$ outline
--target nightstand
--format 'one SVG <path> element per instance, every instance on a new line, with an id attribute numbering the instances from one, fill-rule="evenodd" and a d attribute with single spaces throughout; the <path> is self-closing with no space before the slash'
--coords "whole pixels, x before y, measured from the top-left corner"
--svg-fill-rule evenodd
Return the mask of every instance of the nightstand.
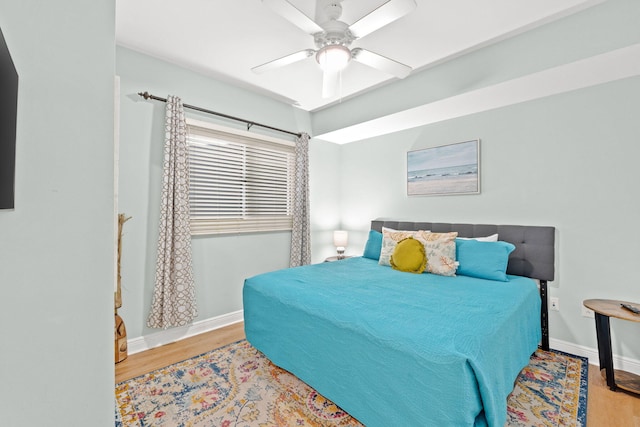
<path id="1" fill-rule="evenodd" d="M 606 380 L 607 386 L 614 391 L 619 388 L 629 391 L 636 394 L 640 394 L 640 376 L 620 370 L 614 370 L 613 363 L 610 328 L 610 317 L 636 322 L 640 322 L 640 315 L 632 312 L 621 307 L 621 304 L 628 304 L 640 309 L 640 304 L 623 301 L 602 299 L 591 299 L 583 301 L 584 306 L 594 311 L 595 315 L 596 330 L 598 346 L 600 370 Z M 618 380 L 616 383 L 616 376 Z"/>
<path id="2" fill-rule="evenodd" d="M 330 262 L 338 261 L 342 260 L 337 257 L 339 256 L 333 256 L 326 258 L 324 262 Z M 353 257 L 346 255 L 348 256 L 343 256 L 342 259 L 347 259 Z"/>

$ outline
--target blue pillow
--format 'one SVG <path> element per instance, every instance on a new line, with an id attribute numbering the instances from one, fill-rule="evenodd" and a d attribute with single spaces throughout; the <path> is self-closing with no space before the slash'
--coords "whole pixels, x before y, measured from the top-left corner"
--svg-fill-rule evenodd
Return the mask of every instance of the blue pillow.
<path id="1" fill-rule="evenodd" d="M 495 242 L 488 242 L 473 240 L 468 240 L 456 239 L 456 258 L 459 263 L 456 273 L 462 275 L 484 279 L 500 281 L 508 281 L 506 273 L 509 255 L 515 248 L 513 244 L 501 241 Z"/>
<path id="2" fill-rule="evenodd" d="M 372 259 L 379 260 L 382 246 L 383 237 L 382 233 L 374 230 L 369 231 L 369 236 L 365 246 L 363 257 Z"/>

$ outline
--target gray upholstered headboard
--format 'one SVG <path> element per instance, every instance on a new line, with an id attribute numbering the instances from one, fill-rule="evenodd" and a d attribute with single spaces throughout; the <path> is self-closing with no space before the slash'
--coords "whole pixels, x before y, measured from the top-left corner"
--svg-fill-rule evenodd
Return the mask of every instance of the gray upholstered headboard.
<path id="1" fill-rule="evenodd" d="M 499 233 L 499 240 L 509 242 L 515 245 L 516 249 L 510 254 L 507 273 L 541 280 L 554 281 L 555 241 L 555 228 L 546 226 L 497 225 L 418 222 L 397 221 L 381 219 L 376 219 L 371 222 L 371 230 L 382 231 L 382 226 L 399 230 L 429 230 L 433 232 L 446 232 L 457 231 L 460 237 L 480 237 Z"/>

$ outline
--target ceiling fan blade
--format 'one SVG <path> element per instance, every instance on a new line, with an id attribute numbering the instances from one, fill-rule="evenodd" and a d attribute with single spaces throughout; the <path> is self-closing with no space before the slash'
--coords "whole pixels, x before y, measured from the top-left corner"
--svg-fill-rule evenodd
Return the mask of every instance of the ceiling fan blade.
<path id="1" fill-rule="evenodd" d="M 356 38 L 360 38 L 383 27 L 407 14 L 417 7 L 415 0 L 389 0 L 351 25 L 349 29 Z"/>
<path id="2" fill-rule="evenodd" d="M 340 71 L 334 72 L 329 72 L 325 71 L 323 74 L 323 79 L 322 98 L 328 98 L 333 97 L 336 93 L 338 88 L 340 75 Z"/>
<path id="3" fill-rule="evenodd" d="M 307 49 L 280 58 L 260 65 L 252 68 L 252 71 L 259 74 L 267 71 L 287 65 L 307 58 L 313 55 L 315 51 L 311 49 Z"/>
<path id="4" fill-rule="evenodd" d="M 361 63 L 392 75 L 401 79 L 409 75 L 413 68 L 383 56 L 361 48 L 354 48 L 352 51 L 352 58 Z"/>
<path id="5" fill-rule="evenodd" d="M 304 31 L 309 34 L 313 34 L 324 31 L 321 27 L 310 18 L 288 1 L 286 0 L 262 0 L 263 3 L 272 9 L 277 13 Z"/>

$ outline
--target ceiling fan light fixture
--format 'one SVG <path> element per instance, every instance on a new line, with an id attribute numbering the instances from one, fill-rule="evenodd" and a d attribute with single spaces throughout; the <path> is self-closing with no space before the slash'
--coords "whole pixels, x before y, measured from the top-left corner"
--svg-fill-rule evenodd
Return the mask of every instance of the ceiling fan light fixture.
<path id="1" fill-rule="evenodd" d="M 337 72 L 343 70 L 348 64 L 352 57 L 351 52 L 348 48 L 342 45 L 333 44 L 322 47 L 316 54 L 316 60 L 323 71 L 328 72 Z"/>

